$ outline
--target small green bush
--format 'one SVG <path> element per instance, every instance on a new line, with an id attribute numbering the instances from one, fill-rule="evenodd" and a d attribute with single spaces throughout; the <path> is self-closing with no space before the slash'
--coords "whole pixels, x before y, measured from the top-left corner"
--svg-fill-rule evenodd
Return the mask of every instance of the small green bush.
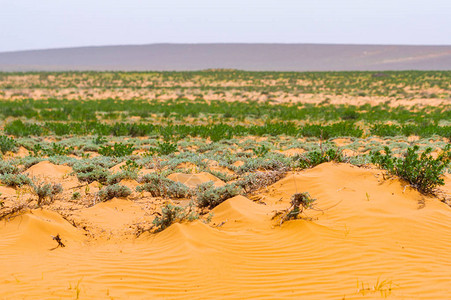
<path id="1" fill-rule="evenodd" d="M 115 197 L 121 198 L 124 197 L 128 197 L 132 192 L 128 187 L 118 184 L 115 184 L 104 187 L 98 193 L 99 198 L 103 201 L 106 201 L 114 198 Z"/>
<path id="2" fill-rule="evenodd" d="M 303 169 L 307 168 L 311 168 L 316 166 L 322 163 L 334 161 L 335 162 L 343 162 L 347 160 L 343 155 L 341 151 L 336 148 L 332 147 L 330 148 L 322 149 L 308 152 L 307 154 L 302 154 L 294 157 L 294 161 L 296 162 L 296 166 Z"/>
<path id="3" fill-rule="evenodd" d="M 98 151 L 98 153 L 105 156 L 116 157 L 122 157 L 131 155 L 135 149 L 135 148 L 132 144 L 116 143 L 113 145 L 105 145 L 100 147 Z"/>
<path id="4" fill-rule="evenodd" d="M 228 184 L 224 186 L 220 187 L 215 187 L 213 182 L 207 182 L 198 186 L 197 187 L 196 195 L 197 201 L 197 205 L 202 208 L 205 207 L 213 208 L 220 204 L 226 200 L 240 194 L 241 190 L 237 185 L 233 184 Z"/>
<path id="5" fill-rule="evenodd" d="M 80 162 L 73 165 L 73 169 L 75 173 L 80 181 L 86 181 L 89 183 L 96 181 L 103 183 L 107 182 L 110 175 L 109 170 L 104 167 L 100 165 L 90 162 Z"/>
<path id="6" fill-rule="evenodd" d="M 19 169 L 15 166 L 8 162 L 4 161 L 0 161 L 0 175 L 9 174 L 17 174 L 19 171 Z"/>
<path id="7" fill-rule="evenodd" d="M 444 170 L 450 163 L 451 159 L 451 145 L 447 145 L 440 155 L 436 158 L 434 158 L 429 154 L 432 152 L 432 148 L 428 148 L 420 154 L 418 152 L 420 146 L 414 145 L 416 146 L 408 148 L 404 158 L 399 158 L 391 156 L 391 150 L 387 147 L 384 148 L 384 154 L 377 152 L 372 153 L 371 158 L 372 162 L 382 168 L 387 170 L 390 174 L 398 176 L 408 182 L 420 192 L 428 194 L 433 193 L 434 188 L 438 185 L 444 185 L 444 180 L 442 177 Z"/>
<path id="8" fill-rule="evenodd" d="M 185 185 L 181 183 L 174 181 L 157 174 L 146 174 L 140 181 L 145 183 L 137 188 L 137 192 L 145 191 L 149 192 L 154 197 L 159 197 L 182 198 L 186 198 L 190 196 L 191 192 L 189 188 Z"/>
<path id="9" fill-rule="evenodd" d="M 6 136 L 0 135 L 0 155 L 3 154 L 4 154 L 9 151 L 15 151 L 17 147 L 15 140 Z"/>
<path id="10" fill-rule="evenodd" d="M 11 187 L 20 187 L 24 185 L 32 185 L 32 183 L 31 179 L 27 176 L 23 174 L 3 174 L 5 175 L 0 175 L 0 181 L 4 184 Z"/>

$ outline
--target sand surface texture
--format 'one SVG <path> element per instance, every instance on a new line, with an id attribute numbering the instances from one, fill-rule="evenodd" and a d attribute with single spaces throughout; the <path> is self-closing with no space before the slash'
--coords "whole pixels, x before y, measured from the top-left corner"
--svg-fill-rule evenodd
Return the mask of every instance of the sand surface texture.
<path id="1" fill-rule="evenodd" d="M 290 174 L 280 181 L 249 197 L 239 196 L 229 199 L 213 209 L 214 216 L 209 224 L 198 221 L 173 225 L 158 234 L 143 233 L 138 239 L 132 233 L 126 234 L 128 225 L 143 217 L 142 211 L 129 200 L 114 199 L 82 210 L 78 214 L 95 228 L 111 233 L 94 238 L 81 228 L 76 228 L 58 213 L 42 209 L 33 210 L 0 222 L 0 299 L 243 299 L 248 298 L 271 299 L 364 299 L 378 298 L 407 299 L 448 299 L 451 295 L 451 208 L 435 198 L 423 196 L 397 179 L 384 180 L 380 170 L 360 168 L 346 164 L 325 163 L 309 170 Z M 315 208 L 305 211 L 304 219 L 288 221 L 279 226 L 280 220 L 273 217 L 276 212 L 290 207 L 290 197 L 297 192 L 308 192 L 316 199 Z M 66 247 L 53 249 L 58 245 L 51 236 L 60 235 Z M 450 181 L 448 176 L 444 190 L 450 192 Z"/>

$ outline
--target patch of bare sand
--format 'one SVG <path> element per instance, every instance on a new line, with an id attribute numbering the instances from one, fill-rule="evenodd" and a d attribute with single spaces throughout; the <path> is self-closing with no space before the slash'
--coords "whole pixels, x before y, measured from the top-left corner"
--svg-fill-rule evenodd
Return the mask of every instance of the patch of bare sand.
<path id="1" fill-rule="evenodd" d="M 299 173 L 292 173 L 255 196 L 260 199 L 260 204 L 241 196 L 227 200 L 212 211 L 216 214 L 210 224 L 199 222 L 176 224 L 157 234 L 144 234 L 138 239 L 127 239 L 118 235 L 115 240 L 100 240 L 89 243 L 69 243 L 67 247 L 49 251 L 44 247 L 30 248 L 26 254 L 11 247 L 11 231 L 17 230 L 26 237 L 31 232 L 18 228 L 18 221 L 1 221 L 0 226 L 0 254 L 5 258 L 0 265 L 0 279 L 3 297 L 7 299 L 32 298 L 131 299 L 181 299 L 194 298 L 211 299 L 224 298 L 235 299 L 254 298 L 277 299 L 361 299 L 386 297 L 400 299 L 446 299 L 449 295 L 449 276 L 451 268 L 451 208 L 435 198 L 425 197 L 398 180 L 384 180 L 380 170 L 359 168 L 346 164 L 327 163 Z M 121 229 L 143 216 L 143 212 L 129 200 L 113 200 L 86 209 L 86 217 L 106 230 Z M 315 208 L 307 210 L 304 219 L 290 221 L 278 226 L 278 220 L 271 220 L 274 213 L 288 207 L 292 195 L 297 192 L 308 192 L 316 199 Z M 32 234 L 42 234 L 40 226 L 33 226 Z M 44 231 L 42 238 L 51 232 Z M 449 189 L 449 177 L 445 189 Z"/>

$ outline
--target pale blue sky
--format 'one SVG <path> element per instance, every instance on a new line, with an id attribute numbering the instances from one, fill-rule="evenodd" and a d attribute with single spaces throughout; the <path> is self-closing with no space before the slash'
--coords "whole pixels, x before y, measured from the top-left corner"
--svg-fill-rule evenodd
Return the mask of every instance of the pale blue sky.
<path id="1" fill-rule="evenodd" d="M 205 0 L 120 0 L 0 0 L 0 52 L 7 51 L 79 46 L 162 43 L 212 43 L 216 42 L 309 43 L 417 44 L 451 45 L 451 0 L 299 0 L 229 0 L 225 1 Z"/>

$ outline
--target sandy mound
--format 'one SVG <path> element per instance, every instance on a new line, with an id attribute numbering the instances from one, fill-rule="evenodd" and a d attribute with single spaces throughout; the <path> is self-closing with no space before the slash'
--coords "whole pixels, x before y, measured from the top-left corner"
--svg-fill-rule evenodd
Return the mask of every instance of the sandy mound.
<path id="1" fill-rule="evenodd" d="M 13 188 L 5 186 L 0 185 L 0 199 L 2 195 L 3 196 L 12 196 L 16 195 L 16 190 Z M 0 183 L 1 185 L 1 180 Z"/>
<path id="2" fill-rule="evenodd" d="M 41 179 L 62 179 L 66 177 L 73 171 L 71 167 L 62 165 L 57 165 L 53 164 L 48 161 L 43 161 L 38 163 L 27 169 L 24 173 L 27 173 L 31 177 L 35 177 Z"/>
<path id="3" fill-rule="evenodd" d="M 82 241 L 84 237 L 81 231 L 74 227 L 67 221 L 61 217 L 58 213 L 42 209 L 38 209 L 16 216 L 9 221 L 0 223 L 0 247 L 4 246 L 16 248 L 17 247 L 26 250 L 47 250 L 58 246 L 57 242 L 51 238 L 59 234 L 63 242 L 66 246 L 70 246 L 75 243 Z"/>
<path id="4" fill-rule="evenodd" d="M 191 188 L 193 188 L 200 184 L 212 181 L 216 187 L 226 185 L 223 181 L 219 179 L 215 176 L 207 172 L 200 172 L 202 173 L 194 174 L 174 173 L 170 174 L 167 178 L 172 180 L 178 182 L 182 183 Z"/>
<path id="5" fill-rule="evenodd" d="M 272 217 L 271 213 L 271 209 L 264 205 L 258 204 L 243 196 L 239 195 L 229 199 L 219 205 L 212 210 L 213 216 L 211 225 L 224 228 L 241 228 L 250 226 L 254 227 L 258 224 L 265 223 Z"/>
<path id="6" fill-rule="evenodd" d="M 144 217 L 145 213 L 139 206 L 128 200 L 114 198 L 108 201 L 99 203 L 89 208 L 83 210 L 78 214 L 79 221 L 88 227 L 90 232 L 95 235 L 102 235 L 110 236 L 116 234 L 123 234 L 130 231 L 130 225 L 137 223 Z"/>

